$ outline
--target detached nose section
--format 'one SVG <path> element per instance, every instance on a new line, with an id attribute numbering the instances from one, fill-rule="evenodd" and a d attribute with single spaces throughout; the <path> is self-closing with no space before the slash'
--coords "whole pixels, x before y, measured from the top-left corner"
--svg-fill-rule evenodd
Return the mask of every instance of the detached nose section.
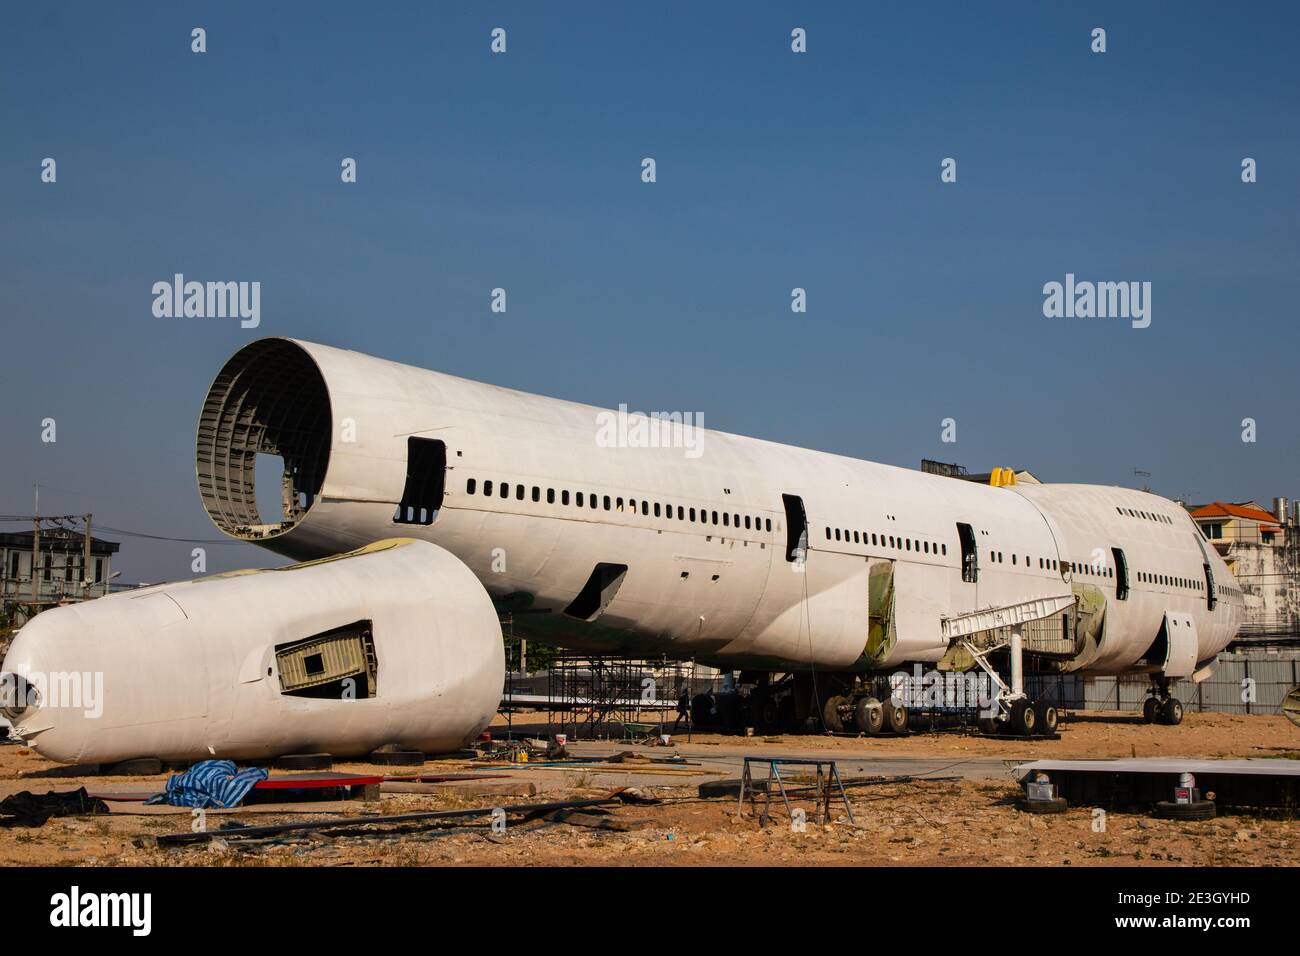
<path id="1" fill-rule="evenodd" d="M 99 655 L 90 630 L 81 621 L 74 607 L 51 609 L 31 620 L 18 632 L 0 668 L 0 711 L 13 727 L 14 734 L 44 757 L 66 763 L 77 763 L 85 752 L 103 710 L 103 673 L 98 667 Z M 68 670 L 74 661 L 80 670 Z"/>

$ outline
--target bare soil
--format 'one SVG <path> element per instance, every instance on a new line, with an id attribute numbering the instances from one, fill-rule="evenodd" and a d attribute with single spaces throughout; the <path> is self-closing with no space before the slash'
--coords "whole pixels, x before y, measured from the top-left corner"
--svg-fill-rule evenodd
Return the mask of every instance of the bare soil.
<path id="1" fill-rule="evenodd" d="M 0 827 L 0 865 L 127 865 L 814 865 L 1173 865 L 1292 866 L 1300 863 L 1300 822 L 1285 816 L 1224 816 L 1209 822 L 1170 822 L 1138 813 L 1108 813 L 1100 829 L 1089 807 L 1050 816 L 1028 815 L 1015 807 L 1021 790 L 1012 780 L 923 781 L 849 788 L 855 823 L 835 804 L 830 824 L 817 825 L 811 801 L 799 802 L 808 814 L 806 830 L 797 833 L 782 809 L 763 827 L 752 811 L 740 814 L 735 798 L 699 799 L 695 783 L 641 788 L 663 802 L 650 806 L 624 805 L 607 814 L 617 831 L 543 820 L 512 821 L 505 833 L 493 833 L 483 824 L 404 832 L 370 827 L 363 836 L 293 835 L 245 847 L 235 840 L 172 850 L 136 845 L 141 836 L 189 831 L 192 819 L 186 810 L 51 819 L 41 828 Z M 697 734 L 682 753 L 704 755 L 714 748 L 796 749 L 805 753 L 884 756 L 1056 758 L 1155 756 L 1300 758 L 1300 732 L 1282 717 L 1189 714 L 1180 728 L 1153 727 L 1125 719 L 1077 718 L 1065 726 L 1060 740 L 1031 743 L 987 739 L 948 732 L 897 738 L 784 737 L 779 741 Z M 209 815 L 210 830 L 231 818 L 250 824 L 308 821 L 314 816 L 368 815 L 606 796 L 613 788 L 589 773 L 546 774 L 552 787 L 539 797 L 487 799 L 450 788 L 425 794 L 389 793 L 377 803 L 332 804 L 315 808 L 248 808 Z M 60 767 L 17 745 L 0 746 L 0 795 L 23 789 L 160 789 L 166 775 L 132 778 L 90 776 L 81 768 Z M 349 764 L 338 769 L 402 770 Z"/>

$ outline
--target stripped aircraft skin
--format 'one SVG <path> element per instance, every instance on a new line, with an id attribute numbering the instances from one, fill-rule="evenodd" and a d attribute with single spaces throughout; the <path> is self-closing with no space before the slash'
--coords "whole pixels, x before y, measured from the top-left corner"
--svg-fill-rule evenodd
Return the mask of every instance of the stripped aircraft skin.
<path id="1" fill-rule="evenodd" d="M 345 554 L 287 568 L 235 571 L 193 580 L 136 589 L 43 612 L 20 629 L 4 660 L 7 698 L 3 712 L 25 743 L 47 758 L 69 763 L 105 764 L 142 757 L 182 762 L 206 758 L 261 759 L 294 752 L 360 756 L 388 744 L 432 753 L 458 749 L 475 740 L 496 714 L 504 675 L 504 654 L 498 617 L 489 597 L 460 560 L 426 541 L 394 537 Z"/>
<path id="2" fill-rule="evenodd" d="M 203 504 L 219 530 L 297 560 L 319 558 L 397 534 L 433 541 L 465 562 L 502 610 L 512 611 L 516 633 L 586 652 L 690 659 L 728 669 L 866 672 L 943 659 L 955 642 L 953 623 L 975 612 L 1035 605 L 1040 617 L 1026 634 L 1026 647 L 1054 670 L 1091 674 L 1145 673 L 1183 678 L 1208 665 L 1236 634 L 1244 602 L 1227 567 L 1179 504 L 1153 494 L 1111 486 L 1022 483 L 997 487 L 705 429 L 693 434 L 697 455 L 682 447 L 605 447 L 598 439 L 611 411 L 489 385 L 333 347 L 270 337 L 251 342 L 227 361 L 208 392 L 198 427 L 197 476 Z M 259 452 L 284 459 L 284 520 L 265 523 L 256 509 L 253 462 Z"/>

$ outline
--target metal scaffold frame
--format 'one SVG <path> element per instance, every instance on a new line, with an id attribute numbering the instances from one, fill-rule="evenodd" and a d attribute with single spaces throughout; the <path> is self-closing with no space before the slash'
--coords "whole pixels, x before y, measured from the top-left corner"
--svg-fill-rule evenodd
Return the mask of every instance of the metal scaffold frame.
<path id="1" fill-rule="evenodd" d="M 694 662 L 611 657 L 562 654 L 555 661 L 548 672 L 547 693 L 550 704 L 548 726 L 552 733 L 564 733 L 575 739 L 644 739 L 677 730 L 690 731 L 689 715 L 681 724 L 675 721 L 678 696 L 683 686 L 692 694 L 697 682 Z"/>

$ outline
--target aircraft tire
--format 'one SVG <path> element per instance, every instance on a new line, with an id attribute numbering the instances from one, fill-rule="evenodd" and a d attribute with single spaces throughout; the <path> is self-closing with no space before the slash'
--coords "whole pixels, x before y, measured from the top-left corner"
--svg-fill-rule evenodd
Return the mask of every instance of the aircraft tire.
<path id="1" fill-rule="evenodd" d="M 1036 712 L 1036 724 L 1035 733 L 1042 736 L 1055 736 L 1059 722 L 1059 713 L 1056 707 L 1049 702 L 1040 700 L 1034 703 L 1033 707 Z"/>
<path id="2" fill-rule="evenodd" d="M 892 734 L 907 734 L 909 725 L 909 714 L 906 708 L 895 703 L 891 700 L 883 704 L 885 730 Z"/>
<path id="3" fill-rule="evenodd" d="M 1201 800 L 1190 803 L 1178 803 L 1171 801 L 1160 801 L 1155 804 L 1155 812 L 1156 816 L 1167 819 L 1190 821 L 1214 819 L 1216 814 L 1216 806 L 1213 800 Z"/>
<path id="4" fill-rule="evenodd" d="M 855 723 L 858 730 L 870 736 L 879 735 L 883 729 L 885 716 L 883 707 L 874 697 L 858 699 L 854 709 Z"/>
<path id="5" fill-rule="evenodd" d="M 1034 734 L 1037 723 L 1037 715 L 1030 701 L 1023 699 L 1016 701 L 1012 706 L 1010 725 L 1012 733 L 1018 736 L 1030 737 Z"/>

